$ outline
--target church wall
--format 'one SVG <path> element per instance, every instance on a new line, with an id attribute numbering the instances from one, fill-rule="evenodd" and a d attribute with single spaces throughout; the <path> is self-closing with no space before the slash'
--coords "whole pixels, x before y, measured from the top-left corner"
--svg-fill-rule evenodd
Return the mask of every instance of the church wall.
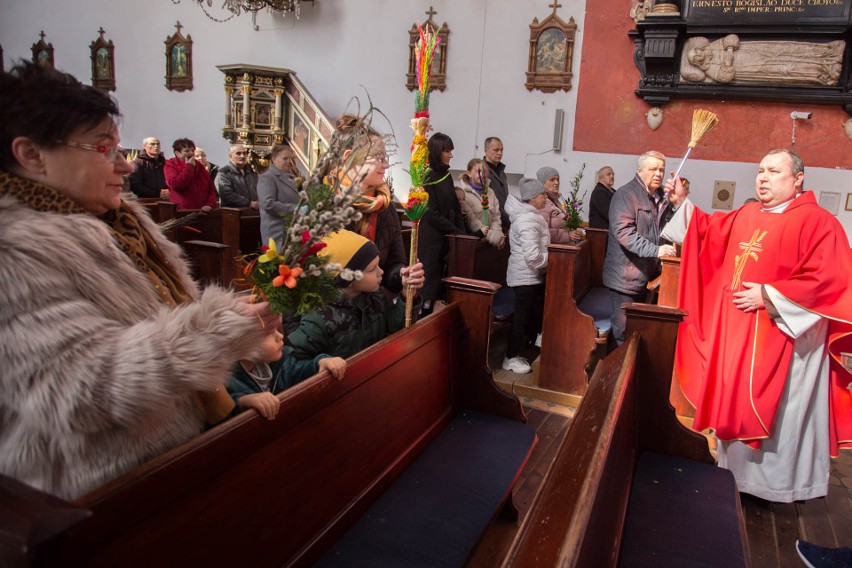
<path id="1" fill-rule="evenodd" d="M 845 169 L 852 166 L 840 124 L 846 117 L 839 108 L 690 101 L 667 104 L 663 124 L 656 132 L 646 126 L 644 114 L 650 107 L 633 94 L 639 75 L 632 63 L 630 0 L 597 0 L 589 2 L 562 0 L 558 13 L 565 20 L 573 15 L 578 26 L 574 59 L 574 89 L 547 94 L 524 88 L 529 44 L 529 25 L 533 17 L 546 18 L 551 11 L 546 0 L 520 3 L 514 0 L 432 1 L 438 25 L 446 21 L 451 29 L 446 92 L 433 92 L 431 108 L 435 129 L 449 134 L 455 142 L 453 169 L 462 170 L 470 158 L 481 156 L 485 136 L 500 135 L 507 149 L 504 157 L 511 183 L 545 165 L 556 167 L 563 175 L 563 193 L 568 181 L 585 162 L 584 191 L 594 186 L 594 170 L 612 164 L 618 186 L 634 175 L 636 155 L 653 147 L 671 156 L 670 167 L 676 167 L 688 141 L 691 110 L 698 106 L 719 112 L 722 122 L 697 149 L 683 174 L 693 180 L 693 195 L 698 205 L 709 209 L 713 180 L 736 181 L 735 207 L 752 195 L 757 162 L 766 148 L 790 145 L 790 110 L 813 110 L 814 118 L 797 126 L 797 145 L 807 164 L 806 187 L 842 193 L 840 220 L 852 235 L 852 212 L 842 212 L 852 175 Z M 116 45 L 117 98 L 124 114 L 121 131 L 125 146 L 140 147 L 143 136 L 159 135 L 169 158 L 172 140 L 187 135 L 207 150 L 212 162 L 226 163 L 227 143 L 221 136 L 225 105 L 221 74 L 215 65 L 244 63 L 291 68 L 332 118 L 347 110 L 358 110 L 351 97 L 357 96 L 364 111 L 368 97 L 388 118 L 375 120 L 379 130 L 395 133 L 399 145 L 393 175 L 401 192 L 410 185 L 402 164 L 407 163 L 413 96 L 406 88 L 408 29 L 415 20 L 425 21 L 427 4 L 381 0 L 321 0 L 303 6 L 301 20 L 260 12 L 255 31 L 249 14 L 221 24 L 209 20 L 193 1 L 76 0 L 66 2 L 1 0 L 0 38 L 7 70 L 15 58 L 30 57 L 30 48 L 43 28 L 55 49 L 56 66 L 90 82 L 89 45 L 102 25 Z M 177 19 L 193 40 L 194 89 L 180 94 L 164 88 L 165 60 L 163 40 L 174 32 Z M 555 109 L 566 110 L 561 152 L 551 151 Z"/>
<path id="2" fill-rule="evenodd" d="M 629 16 L 631 0 L 596 0 L 588 3 L 584 24 L 584 44 L 581 65 L 573 143 L 574 153 L 608 153 L 634 157 L 649 149 L 661 151 L 669 157 L 668 169 L 676 169 L 689 142 L 693 109 L 702 108 L 715 112 L 719 118 L 719 125 L 700 141 L 681 174 L 692 181 L 692 198 L 705 210 L 711 210 L 714 180 L 736 182 L 735 208 L 754 195 L 757 164 L 769 149 L 792 148 L 801 155 L 806 167 L 805 188 L 816 192 L 827 191 L 841 193 L 839 217 L 848 234 L 852 236 L 852 211 L 844 211 L 847 195 L 852 189 L 852 141 L 844 133 L 842 123 L 851 116 L 838 105 L 791 104 L 726 101 L 674 100 L 663 107 L 664 119 L 658 130 L 650 130 L 645 116 L 651 106 L 634 94 L 641 75 L 633 64 L 634 43 L 627 33 L 636 26 Z M 616 170 L 617 186 L 626 181 L 635 169 L 635 159 Z M 793 121 L 790 116 L 791 111 L 813 112 L 812 120 L 798 120 L 795 133 L 796 144 L 792 146 Z"/>

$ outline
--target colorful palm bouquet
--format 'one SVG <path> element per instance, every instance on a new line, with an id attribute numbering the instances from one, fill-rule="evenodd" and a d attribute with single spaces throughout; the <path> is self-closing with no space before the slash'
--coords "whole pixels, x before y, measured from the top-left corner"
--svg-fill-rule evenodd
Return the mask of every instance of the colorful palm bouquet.
<path id="1" fill-rule="evenodd" d="M 483 225 L 488 228 L 489 225 L 489 208 L 488 191 L 490 184 L 490 179 L 485 171 L 487 166 L 483 163 L 479 168 L 478 175 L 482 193 L 481 198 L 481 203 L 483 211 Z"/>
<path id="2" fill-rule="evenodd" d="M 362 215 L 351 206 L 359 194 L 357 183 L 347 187 L 341 186 L 340 176 L 332 174 L 338 171 L 347 171 L 354 166 L 355 152 L 350 152 L 348 160 L 340 158 L 352 147 L 355 137 L 351 136 L 336 137 L 299 194 L 299 200 L 293 213 L 284 217 L 285 233 L 280 247 L 272 238 L 259 252 L 244 259 L 247 263 L 243 272 L 255 295 L 270 303 L 270 309 L 276 313 L 298 315 L 320 308 L 338 299 L 341 291 L 334 284 L 338 275 L 346 279 L 358 278 L 357 274 L 342 274 L 340 265 L 329 262 L 328 258 L 318 254 L 326 246 L 322 239 L 332 233 L 342 229 L 359 220 Z"/>
<path id="3" fill-rule="evenodd" d="M 571 189 L 567 198 L 561 198 L 560 206 L 563 210 L 565 218 L 563 225 L 567 230 L 575 230 L 579 228 L 583 222 L 581 215 L 585 198 L 586 192 L 579 196 L 580 185 L 582 180 L 585 167 L 585 163 L 583 163 L 580 169 L 570 181 L 570 185 Z"/>
<path id="4" fill-rule="evenodd" d="M 429 105 L 429 91 L 432 66 L 440 39 L 427 24 L 425 31 L 418 23 L 419 40 L 415 52 L 416 79 L 418 88 L 415 93 L 415 112 L 411 124 L 414 134 L 411 147 L 411 156 L 409 172 L 412 183 L 407 202 L 403 207 L 406 216 L 412 223 L 412 230 L 410 256 L 410 266 L 416 265 L 419 236 L 419 223 L 428 206 L 428 195 L 424 189 L 429 171 L 428 156 L 428 140 L 426 135 L 430 126 Z M 412 320 L 412 311 L 414 300 L 414 290 L 409 286 L 406 290 L 407 306 L 405 328 L 410 327 Z"/>

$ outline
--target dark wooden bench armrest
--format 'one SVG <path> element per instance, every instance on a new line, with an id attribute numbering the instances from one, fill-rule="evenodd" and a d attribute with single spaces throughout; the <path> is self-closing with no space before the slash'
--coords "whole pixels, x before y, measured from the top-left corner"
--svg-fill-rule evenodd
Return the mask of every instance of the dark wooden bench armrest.
<path id="1" fill-rule="evenodd" d="M 14 555 L 22 557 L 35 547 L 91 515 L 90 510 L 33 488 L 25 484 L 4 475 L 0 475 L 0 546 L 5 547 Z"/>

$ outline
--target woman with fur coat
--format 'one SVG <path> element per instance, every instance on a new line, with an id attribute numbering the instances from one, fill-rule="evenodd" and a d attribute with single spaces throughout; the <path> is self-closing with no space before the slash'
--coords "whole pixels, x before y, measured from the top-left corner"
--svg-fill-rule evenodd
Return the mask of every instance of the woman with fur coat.
<path id="1" fill-rule="evenodd" d="M 199 434 L 205 425 L 227 415 L 233 404 L 223 387 L 235 360 L 258 356 L 261 339 L 280 325 L 280 317 L 270 314 L 267 305 L 239 301 L 232 293 L 213 286 L 201 293 L 191 279 L 178 247 L 164 238 L 146 213 L 134 203 L 121 200 L 122 177 L 132 170 L 120 153 L 116 104 L 108 95 L 81 83 L 69 75 L 26 63 L 0 75 L 0 288 L 0 365 L 0 472 L 60 497 L 73 499 L 130 470 L 150 458 Z"/>

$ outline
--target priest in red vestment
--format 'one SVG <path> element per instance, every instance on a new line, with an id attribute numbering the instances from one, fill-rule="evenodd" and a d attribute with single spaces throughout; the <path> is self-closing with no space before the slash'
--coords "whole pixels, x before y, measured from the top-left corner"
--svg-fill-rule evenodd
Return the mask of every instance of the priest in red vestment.
<path id="1" fill-rule="evenodd" d="M 696 409 L 694 430 L 712 429 L 719 441 L 719 465 L 732 470 L 740 490 L 768 500 L 786 502 L 823 496 L 827 493 L 829 455 L 836 455 L 839 447 L 852 446 L 852 374 L 839 363 L 839 351 L 852 342 L 852 293 L 847 286 L 852 270 L 852 254 L 843 226 L 817 203 L 812 192 L 802 190 L 805 169 L 797 153 L 774 149 L 760 163 L 756 180 L 757 203 L 749 203 L 732 212 L 708 214 L 694 207 L 684 194 L 680 181 L 666 183 L 677 211 L 662 237 L 684 243 L 677 305 L 687 313 L 679 330 L 675 366 L 682 390 Z"/>

